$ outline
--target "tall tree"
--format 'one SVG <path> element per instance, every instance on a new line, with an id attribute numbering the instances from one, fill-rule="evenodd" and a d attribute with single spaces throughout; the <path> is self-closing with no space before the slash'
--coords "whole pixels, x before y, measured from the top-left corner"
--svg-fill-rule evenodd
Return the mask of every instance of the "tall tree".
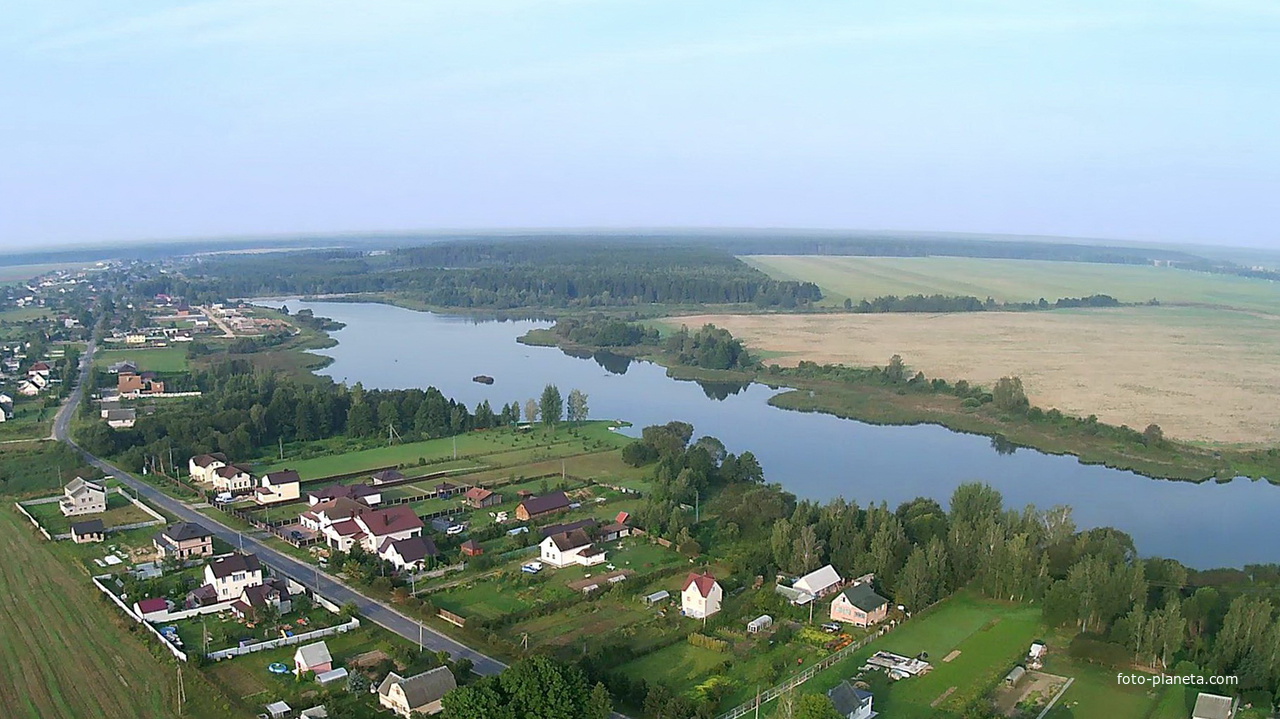
<path id="1" fill-rule="evenodd" d="M 587 395 L 580 390 L 575 388 L 569 394 L 567 402 L 567 418 L 570 423 L 578 423 L 585 422 L 588 418 L 589 411 Z"/>
<path id="2" fill-rule="evenodd" d="M 562 396 L 558 388 L 553 384 L 547 384 L 542 392 L 539 403 L 539 408 L 542 423 L 549 426 L 557 424 L 562 420 L 564 409 L 564 404 Z"/>
<path id="3" fill-rule="evenodd" d="M 535 399 L 531 398 L 525 402 L 524 409 L 525 422 L 532 424 L 537 422 L 540 415 L 539 401 Z"/>

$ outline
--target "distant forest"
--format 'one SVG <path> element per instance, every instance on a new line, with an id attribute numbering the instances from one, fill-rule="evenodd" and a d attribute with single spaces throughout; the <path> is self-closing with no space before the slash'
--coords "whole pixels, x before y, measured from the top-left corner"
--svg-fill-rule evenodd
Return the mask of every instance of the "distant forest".
<path id="1" fill-rule="evenodd" d="M 200 301 L 259 295 L 398 292 L 435 306 L 485 309 L 611 307 L 656 304 L 750 304 L 760 307 L 799 308 L 819 300 L 823 295 L 814 283 L 775 280 L 723 250 L 714 247 L 575 239 L 489 242 L 480 241 L 443 243 L 370 254 L 352 249 L 205 258 L 178 275 L 168 274 L 151 279 L 138 289 L 147 292 L 162 292 Z"/>

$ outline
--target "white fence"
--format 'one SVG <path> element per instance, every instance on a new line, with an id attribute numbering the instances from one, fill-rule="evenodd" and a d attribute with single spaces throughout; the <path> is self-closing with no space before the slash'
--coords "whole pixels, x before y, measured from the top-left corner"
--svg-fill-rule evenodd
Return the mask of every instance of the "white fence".
<path id="1" fill-rule="evenodd" d="M 117 596 L 106 587 L 101 580 L 110 579 L 112 575 L 101 575 L 92 578 L 94 585 L 105 594 L 129 617 L 147 628 L 174 656 L 182 661 L 188 661 L 188 656 L 159 632 L 152 624 L 144 620 L 139 616 Z"/>
<path id="2" fill-rule="evenodd" d="M 219 660 L 270 649 L 297 644 L 353 630 L 359 627 L 360 623 L 357 618 L 353 618 L 348 622 L 344 624 L 286 637 L 228 649 L 212 652 L 205 656 L 211 659 Z"/>
<path id="3" fill-rule="evenodd" d="M 148 613 L 145 617 L 147 621 L 156 622 L 166 622 L 177 621 L 203 615 L 223 612 L 230 609 L 232 601 L 228 601 L 184 610 Z"/>
<path id="4" fill-rule="evenodd" d="M 51 541 L 54 539 L 47 530 L 27 511 L 21 502 L 16 502 L 15 506 L 21 514 L 25 516 L 40 532 L 46 539 Z M 54 498 L 55 502 L 58 498 Z"/>

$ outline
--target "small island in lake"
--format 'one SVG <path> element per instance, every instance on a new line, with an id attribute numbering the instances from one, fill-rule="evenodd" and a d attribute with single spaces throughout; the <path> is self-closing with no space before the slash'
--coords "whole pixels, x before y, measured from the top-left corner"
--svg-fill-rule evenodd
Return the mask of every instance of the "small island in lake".
<path id="1" fill-rule="evenodd" d="M 487 385 L 492 385 L 495 381 L 493 377 L 486 375 L 477 375 L 472 378 L 472 381 L 475 382 Z"/>

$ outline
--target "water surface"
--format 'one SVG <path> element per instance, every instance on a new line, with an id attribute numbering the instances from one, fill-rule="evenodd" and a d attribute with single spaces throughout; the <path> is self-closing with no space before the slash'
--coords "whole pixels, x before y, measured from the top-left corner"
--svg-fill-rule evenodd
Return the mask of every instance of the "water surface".
<path id="1" fill-rule="evenodd" d="M 753 451 L 762 464 L 767 478 L 803 498 L 826 500 L 840 495 L 863 504 L 886 502 L 891 506 L 921 495 L 945 502 L 959 483 L 980 480 L 1001 490 L 1007 507 L 1071 505 L 1079 527 L 1114 526 L 1132 534 L 1142 555 L 1171 557 L 1197 568 L 1280 562 L 1280 487 L 1246 480 L 1198 484 L 1151 479 L 1130 472 L 1080 464 L 1076 459 L 1023 449 L 998 451 L 989 438 L 957 433 L 938 426 L 884 427 L 818 414 L 781 410 L 766 403 L 777 391 L 762 385 L 704 384 L 670 379 L 661 366 L 616 356 L 572 357 L 555 348 L 528 347 L 514 340 L 530 329 L 550 325 L 535 321 L 489 321 L 419 312 L 373 303 L 288 302 L 291 311 L 307 308 L 347 324 L 332 335 L 340 344 L 319 352 L 335 359 L 322 373 L 340 381 L 381 388 L 435 387 L 472 407 L 487 398 L 497 411 L 504 403 L 538 398 L 545 383 L 556 383 L 565 397 L 574 387 L 588 394 L 591 418 L 624 419 L 638 428 L 677 419 L 693 423 L 697 435 L 715 435 L 733 452 Z M 492 386 L 473 382 L 471 378 L 482 373 L 496 378 Z"/>

